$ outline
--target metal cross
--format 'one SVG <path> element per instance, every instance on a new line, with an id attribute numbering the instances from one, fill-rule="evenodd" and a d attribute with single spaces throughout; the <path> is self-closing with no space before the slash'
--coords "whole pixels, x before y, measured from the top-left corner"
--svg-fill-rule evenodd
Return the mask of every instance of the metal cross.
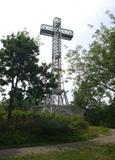
<path id="1" fill-rule="evenodd" d="M 63 84 L 62 75 L 62 67 L 61 60 L 62 62 L 61 55 L 61 39 L 67 40 L 71 40 L 73 36 L 73 31 L 71 30 L 61 28 L 61 19 L 56 17 L 55 17 L 53 21 L 53 26 L 48 25 L 44 24 L 42 24 L 40 30 L 40 34 L 47 36 L 53 37 L 52 38 L 52 72 L 57 75 L 58 79 L 57 80 L 58 85 L 57 90 L 53 91 L 52 100 L 53 101 L 52 103 L 58 106 L 63 105 L 68 105 L 68 101 L 64 88 L 62 90 L 62 82 Z M 63 97 L 62 95 L 63 93 Z"/>

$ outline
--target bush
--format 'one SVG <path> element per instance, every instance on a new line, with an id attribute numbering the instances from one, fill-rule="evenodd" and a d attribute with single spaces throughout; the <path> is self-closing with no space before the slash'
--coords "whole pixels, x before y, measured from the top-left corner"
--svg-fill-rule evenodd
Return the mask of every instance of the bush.
<path id="1" fill-rule="evenodd" d="M 6 118 L 6 114 L 3 110 L 1 113 L 0 111 L 0 121 L 4 120 Z"/>
<path id="2" fill-rule="evenodd" d="M 40 113 L 27 112 L 19 111 L 15 111 L 14 113 L 13 111 L 12 120 L 11 118 L 10 122 L 7 122 L 6 118 L 3 118 L 0 122 L 0 145 L 12 145 L 29 144 L 48 143 L 52 143 L 57 142 L 55 143 L 64 142 L 71 142 L 77 140 L 82 140 L 82 133 L 86 132 L 86 131 L 88 128 L 88 123 L 78 116 L 70 116 L 62 114 L 58 114 Z"/>
<path id="3" fill-rule="evenodd" d="M 85 112 L 85 120 L 87 120 L 90 124 L 98 126 L 103 126 L 111 128 L 115 128 L 115 122 L 114 124 L 115 120 L 115 106 L 109 105 L 111 106 L 106 106 L 102 108 L 101 107 L 90 109 Z"/>
<path id="4" fill-rule="evenodd" d="M 40 115 L 41 119 L 41 130 L 42 134 L 47 135 L 58 135 L 65 134 L 66 131 L 66 133 L 69 132 L 68 123 L 69 125 L 69 119 L 71 119 L 67 116 L 62 114 L 58 114 L 52 113 L 53 114 L 44 113 Z"/>
<path id="5" fill-rule="evenodd" d="M 98 108 L 93 108 L 86 111 L 85 115 L 85 119 L 93 125 L 99 126 L 100 125 L 104 125 L 105 123 L 106 118 L 107 114 L 107 107 L 96 107 Z"/>
<path id="6" fill-rule="evenodd" d="M 86 131 L 86 129 L 87 131 L 89 126 L 88 122 L 87 122 L 83 120 L 81 121 L 72 121 L 69 126 L 72 132 L 75 133 L 81 133 Z"/>
<path id="7" fill-rule="evenodd" d="M 63 122 L 64 121 L 52 120 L 47 120 L 49 121 L 45 121 L 41 124 L 41 128 L 42 134 L 49 135 L 60 135 L 58 134 L 62 135 L 70 131 L 69 130 L 67 123 Z"/>
<path id="8" fill-rule="evenodd" d="M 47 135 L 56 135 L 61 134 L 59 135 L 66 134 L 71 132 L 73 133 L 78 132 L 76 133 L 80 132 L 84 132 L 87 128 L 88 130 L 88 122 L 84 121 L 80 116 L 70 116 L 62 114 L 42 114 L 41 117 L 42 120 L 41 127 L 42 134 Z"/>

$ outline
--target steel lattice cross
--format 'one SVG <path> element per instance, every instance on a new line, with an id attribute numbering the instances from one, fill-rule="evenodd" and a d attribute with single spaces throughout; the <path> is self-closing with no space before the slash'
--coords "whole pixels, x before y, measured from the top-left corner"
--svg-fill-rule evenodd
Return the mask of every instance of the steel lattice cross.
<path id="1" fill-rule="evenodd" d="M 52 72 L 57 75 L 58 79 L 57 80 L 58 85 L 57 90 L 53 91 L 52 96 L 52 98 L 51 103 L 58 106 L 63 105 L 68 105 L 68 101 L 64 88 L 62 90 L 62 67 L 61 60 L 62 62 L 61 53 L 61 39 L 67 40 L 71 40 L 73 36 L 73 31 L 71 30 L 61 28 L 61 19 L 56 17 L 55 17 L 53 21 L 53 26 L 48 25 L 44 24 L 42 24 L 40 30 L 40 34 L 47 36 L 53 37 L 52 38 Z"/>

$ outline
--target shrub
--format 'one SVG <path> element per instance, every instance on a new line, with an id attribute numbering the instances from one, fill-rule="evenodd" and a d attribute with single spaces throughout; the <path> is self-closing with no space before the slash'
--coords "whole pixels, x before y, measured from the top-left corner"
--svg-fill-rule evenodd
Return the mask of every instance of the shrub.
<path id="1" fill-rule="evenodd" d="M 89 125 L 88 122 L 87 122 L 83 120 L 81 121 L 72 121 L 69 126 L 72 132 L 76 133 L 80 133 L 84 132 L 88 129 Z"/>
<path id="2" fill-rule="evenodd" d="M 94 125 L 99 126 L 99 125 L 111 128 L 115 128 L 115 122 L 114 124 L 115 120 L 115 106 L 110 105 L 110 106 L 101 107 L 90 109 L 85 112 L 85 118 L 90 124 Z"/>
<path id="3" fill-rule="evenodd" d="M 61 121 L 55 120 L 47 120 L 49 121 L 45 121 L 41 124 L 41 128 L 42 134 L 49 135 L 55 135 L 64 134 L 68 132 L 69 130 L 68 126 L 66 125 L 68 124 Z"/>
<path id="4" fill-rule="evenodd" d="M 53 135 L 64 134 L 68 132 L 69 130 L 68 126 L 69 122 L 69 118 L 65 115 L 61 114 L 53 114 L 55 113 L 50 114 L 44 113 L 46 114 L 43 114 L 39 117 L 41 117 L 41 130 L 42 134 L 47 135 Z"/>
<path id="5" fill-rule="evenodd" d="M 98 126 L 99 125 L 103 125 L 103 124 L 105 120 L 106 115 L 105 117 L 106 113 L 105 115 L 106 112 L 106 108 L 96 107 L 98 108 L 87 109 L 85 113 L 85 118 L 90 124 Z"/>
<path id="6" fill-rule="evenodd" d="M 6 118 L 6 114 L 3 110 L 1 113 L 0 111 L 0 121 L 1 121 Z"/>
<path id="7" fill-rule="evenodd" d="M 78 116 L 70 116 L 62 114 L 57 114 L 51 113 L 53 114 L 47 113 L 38 113 L 28 112 L 18 111 L 14 111 L 12 115 L 12 118 L 9 123 L 5 118 L 0 121 L 0 145 L 6 145 L 27 144 L 45 143 L 62 142 L 71 142 L 75 140 L 82 140 L 81 133 L 84 133 L 88 127 L 88 123 Z"/>

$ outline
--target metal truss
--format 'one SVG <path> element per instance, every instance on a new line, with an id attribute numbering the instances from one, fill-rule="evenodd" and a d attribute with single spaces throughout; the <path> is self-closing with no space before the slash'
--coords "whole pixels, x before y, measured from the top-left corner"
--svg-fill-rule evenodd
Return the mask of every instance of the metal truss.
<path id="1" fill-rule="evenodd" d="M 64 84 L 62 72 L 62 65 L 61 48 L 61 39 L 67 40 L 71 40 L 73 36 L 73 32 L 74 31 L 61 28 L 61 19 L 56 17 L 55 17 L 53 21 L 53 26 L 48 25 L 44 24 L 42 24 L 40 30 L 40 34 L 52 37 L 52 71 L 57 77 L 57 85 L 58 83 L 57 89 L 56 89 L 52 91 L 52 94 L 49 98 L 47 95 L 46 101 L 45 99 L 44 104 L 43 111 L 48 110 L 46 111 L 53 112 L 65 112 L 67 107 L 68 106 L 69 106 L 68 98 L 67 97 L 64 87 L 63 88 L 61 87 L 65 85 Z M 64 107 L 65 105 L 66 107 Z"/>

